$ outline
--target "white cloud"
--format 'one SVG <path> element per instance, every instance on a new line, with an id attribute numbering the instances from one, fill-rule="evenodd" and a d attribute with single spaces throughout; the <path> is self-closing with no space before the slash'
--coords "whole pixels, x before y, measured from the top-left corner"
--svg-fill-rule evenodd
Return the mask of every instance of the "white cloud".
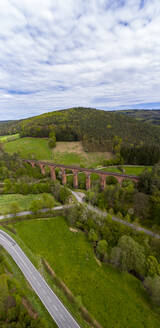
<path id="1" fill-rule="evenodd" d="M 54 0 L 47 0 L 43 1 L 37 0 L 0 0 L 0 109 L 1 119 L 25 117 L 47 111 L 81 105 L 100 108 L 120 108 L 124 106 L 133 106 L 139 103 L 160 103 L 160 41 L 159 37 L 160 25 L 160 2 L 156 0 L 148 1 L 132 0 L 91 0 L 87 1 L 79 0 Z"/>

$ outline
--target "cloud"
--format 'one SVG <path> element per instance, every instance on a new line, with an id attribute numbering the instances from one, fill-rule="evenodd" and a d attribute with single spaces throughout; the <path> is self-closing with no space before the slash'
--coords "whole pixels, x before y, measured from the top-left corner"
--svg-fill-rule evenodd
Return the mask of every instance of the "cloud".
<path id="1" fill-rule="evenodd" d="M 156 0 L 112 0 L 91 0 L 87 1 L 79 0 L 54 0 L 47 0 L 43 1 L 37 0 L 0 0 L 0 20 L 1 24 L 0 37 L 0 108 L 1 120 L 27 117 L 33 115 L 54 110 L 76 106 L 84 106 L 109 109 L 133 108 L 137 106 L 141 108 L 156 108 L 160 102 L 160 42 L 159 38 L 160 22 L 160 3 Z"/>

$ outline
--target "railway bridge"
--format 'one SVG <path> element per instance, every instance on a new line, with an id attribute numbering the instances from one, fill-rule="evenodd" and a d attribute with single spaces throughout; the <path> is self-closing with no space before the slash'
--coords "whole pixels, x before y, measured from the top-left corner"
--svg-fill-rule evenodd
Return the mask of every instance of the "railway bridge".
<path id="1" fill-rule="evenodd" d="M 75 166 L 71 166 L 67 165 L 53 163 L 45 161 L 41 161 L 26 159 L 23 160 L 23 161 L 30 164 L 32 167 L 39 166 L 43 175 L 45 175 L 45 168 L 48 167 L 50 168 L 51 178 L 52 180 L 56 180 L 56 174 L 55 169 L 58 168 L 61 170 L 62 178 L 62 184 L 65 185 L 67 181 L 67 179 L 66 170 L 70 170 L 73 174 L 73 184 L 74 188 L 78 188 L 78 173 L 83 172 L 85 173 L 86 177 L 86 190 L 90 189 L 91 185 L 91 174 L 94 173 L 98 174 L 100 178 L 101 188 L 103 190 L 105 189 L 106 185 L 106 177 L 109 176 L 113 176 L 117 179 L 120 184 L 123 180 L 128 179 L 129 179 L 137 183 L 139 178 L 136 176 L 117 173 L 102 171 L 101 171 L 94 169 L 83 168 Z"/>

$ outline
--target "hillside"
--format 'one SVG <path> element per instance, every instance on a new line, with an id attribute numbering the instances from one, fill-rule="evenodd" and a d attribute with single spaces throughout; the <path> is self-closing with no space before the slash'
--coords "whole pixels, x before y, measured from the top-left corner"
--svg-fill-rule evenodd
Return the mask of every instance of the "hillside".
<path id="1" fill-rule="evenodd" d="M 136 119 L 144 123 L 151 123 L 155 125 L 160 126 L 160 110 L 136 110 L 132 109 L 134 110 L 128 110 L 122 111 L 120 112 L 124 114 L 128 117 Z"/>
<path id="2" fill-rule="evenodd" d="M 85 151 L 113 151 L 115 144 L 115 136 L 122 139 L 122 144 L 132 145 L 134 144 L 139 145 L 144 143 L 149 144 L 160 144 L 160 139 L 159 128 L 151 124 L 143 123 L 118 112 L 110 112 L 88 108 L 71 108 L 71 109 L 52 112 L 23 120 L 13 122 L 2 125 L 0 125 L 0 135 L 4 134 L 5 129 L 5 134 L 20 133 L 23 138 L 24 136 L 31 137 L 47 137 L 53 128 L 55 131 L 57 141 L 82 141 L 83 145 Z"/>

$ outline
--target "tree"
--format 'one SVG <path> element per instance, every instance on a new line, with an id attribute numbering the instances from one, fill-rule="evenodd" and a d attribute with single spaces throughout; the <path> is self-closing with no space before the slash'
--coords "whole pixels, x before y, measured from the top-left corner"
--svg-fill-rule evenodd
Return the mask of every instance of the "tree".
<path id="1" fill-rule="evenodd" d="M 154 194 L 152 194 L 154 195 L 150 197 L 151 207 L 151 214 L 154 219 L 155 223 L 160 224 L 160 191 L 158 192 Z"/>
<path id="2" fill-rule="evenodd" d="M 107 186 L 108 185 L 117 184 L 118 182 L 118 180 L 113 176 L 108 176 L 106 179 Z"/>
<path id="3" fill-rule="evenodd" d="M 52 130 L 49 134 L 49 140 L 48 144 L 50 148 L 54 148 L 56 145 L 56 138 L 54 130 L 53 132 Z"/>
<path id="4" fill-rule="evenodd" d="M 11 180 L 9 179 L 5 179 L 4 182 L 4 193 L 8 193 L 11 192 L 13 184 Z"/>
<path id="5" fill-rule="evenodd" d="M 123 271 L 127 271 L 136 275 L 141 278 L 144 277 L 145 273 L 145 255 L 144 248 L 131 238 L 130 236 L 124 235 L 119 239 L 118 243 L 118 247 L 115 248 L 111 253 L 111 262 L 117 266 Z"/>
<path id="6" fill-rule="evenodd" d="M 157 276 L 153 278 L 151 277 L 147 277 L 144 281 L 144 286 L 148 293 L 151 298 L 151 299 L 156 305 L 160 306 L 160 277 L 158 276 Z"/>
<path id="7" fill-rule="evenodd" d="M 110 257 L 110 261 L 112 265 L 118 268 L 121 268 L 122 256 L 122 251 L 120 247 L 113 247 L 111 251 Z"/>
<path id="8" fill-rule="evenodd" d="M 30 211 L 31 211 L 36 214 L 37 214 L 38 211 L 43 208 L 43 203 L 41 199 L 36 199 L 35 201 L 34 199 L 31 203 L 30 207 Z"/>
<path id="9" fill-rule="evenodd" d="M 42 204 L 43 208 L 47 208 L 52 209 L 54 207 L 55 203 L 53 196 L 52 196 L 49 194 L 44 193 L 43 195 L 42 193 Z"/>
<path id="10" fill-rule="evenodd" d="M 70 195 L 70 193 L 68 189 L 64 186 L 63 188 L 61 185 L 59 197 L 60 199 L 60 203 L 61 201 L 64 205 L 66 203 Z"/>
<path id="11" fill-rule="evenodd" d="M 9 211 L 10 213 L 15 215 L 16 216 L 19 211 L 20 213 L 20 208 L 18 203 L 16 202 L 12 202 L 10 205 L 10 210 Z"/>
<path id="12" fill-rule="evenodd" d="M 95 229 L 90 229 L 88 236 L 89 240 L 89 241 L 94 242 L 94 243 L 98 241 L 98 237 L 95 231 L 93 230 Z"/>
<path id="13" fill-rule="evenodd" d="M 97 245 L 96 252 L 97 250 L 97 253 L 102 260 L 107 252 L 107 250 L 108 244 L 106 240 L 100 240 Z"/>
<path id="14" fill-rule="evenodd" d="M 160 265 L 157 260 L 154 256 L 149 256 L 147 259 L 147 263 L 146 261 L 147 267 L 147 271 L 149 276 L 154 277 L 157 275 L 160 275 Z"/>
<path id="15" fill-rule="evenodd" d="M 134 206 L 133 207 L 135 216 L 141 218 L 143 220 L 149 217 L 149 196 L 141 192 L 136 192 L 133 197 Z"/>

